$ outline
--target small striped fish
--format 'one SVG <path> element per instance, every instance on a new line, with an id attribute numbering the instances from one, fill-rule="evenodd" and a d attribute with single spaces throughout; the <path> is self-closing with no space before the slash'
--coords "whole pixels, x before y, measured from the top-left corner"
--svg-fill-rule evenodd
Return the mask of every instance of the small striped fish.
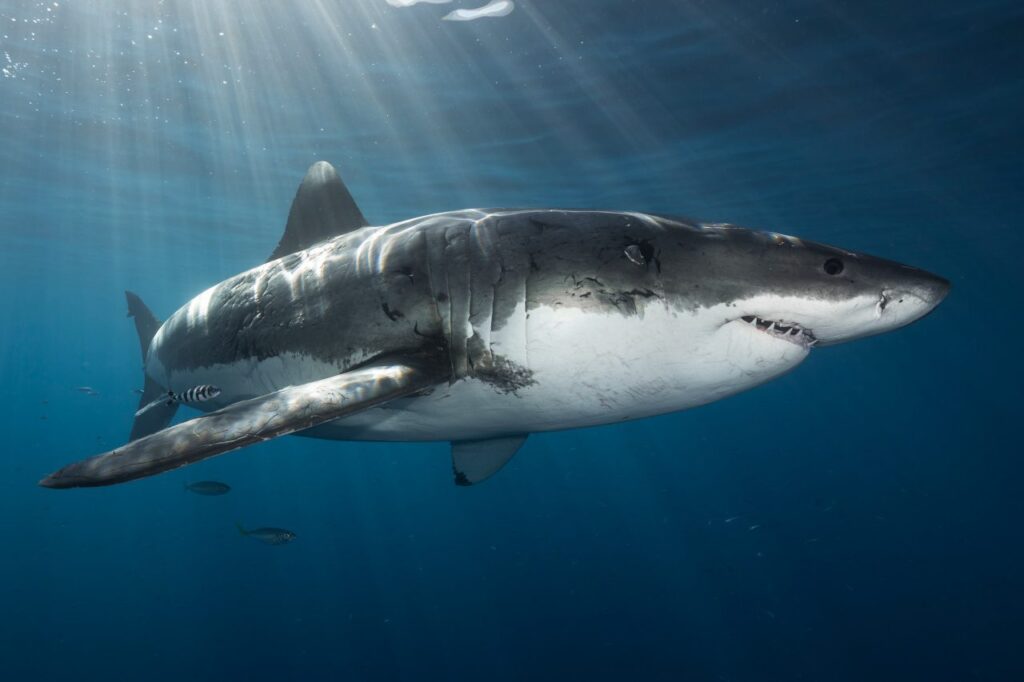
<path id="1" fill-rule="evenodd" d="M 221 389 L 215 386 L 209 385 L 200 385 L 188 389 L 180 394 L 176 394 L 168 390 L 167 399 L 169 403 L 183 403 L 188 404 L 198 402 L 202 402 L 216 397 L 221 394 Z"/>
<path id="2" fill-rule="evenodd" d="M 189 404 L 206 401 L 215 398 L 221 394 L 221 389 L 215 386 L 209 385 L 200 385 L 188 389 L 180 393 L 176 393 L 169 391 L 164 395 L 143 407 L 136 412 L 135 417 L 139 416 L 154 407 L 162 403 L 169 405 L 178 404 Z"/>

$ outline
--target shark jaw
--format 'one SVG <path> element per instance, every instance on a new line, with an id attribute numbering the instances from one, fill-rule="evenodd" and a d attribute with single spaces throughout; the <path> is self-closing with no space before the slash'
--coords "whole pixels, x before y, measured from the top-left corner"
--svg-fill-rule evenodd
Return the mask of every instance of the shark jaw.
<path id="1" fill-rule="evenodd" d="M 794 322 L 778 322 L 765 319 L 752 315 L 739 318 L 744 322 L 752 326 L 760 332 L 764 333 L 771 337 L 808 349 L 817 344 L 817 339 L 811 331 Z"/>
<path id="2" fill-rule="evenodd" d="M 792 295 L 784 296 L 765 294 L 731 303 L 719 311 L 720 326 L 742 326 L 753 334 L 759 334 L 774 341 L 793 345 L 808 351 L 812 348 L 842 343 L 890 331 L 911 323 L 929 313 L 945 296 L 947 289 L 923 291 L 913 289 L 884 288 L 875 293 L 863 293 L 842 299 Z"/>

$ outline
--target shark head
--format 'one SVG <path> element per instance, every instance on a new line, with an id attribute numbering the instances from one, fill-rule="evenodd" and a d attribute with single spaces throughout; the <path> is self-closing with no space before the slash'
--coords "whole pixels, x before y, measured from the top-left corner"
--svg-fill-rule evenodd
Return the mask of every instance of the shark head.
<path id="1" fill-rule="evenodd" d="M 530 218 L 546 227 L 543 244 L 532 246 L 528 295 L 531 329 L 537 330 L 536 346 L 567 348 L 563 362 L 570 364 L 573 358 L 608 358 L 607 368 L 627 367 L 618 381 L 633 393 L 658 390 L 663 393 L 647 413 L 679 409 L 722 398 L 769 380 L 797 366 L 817 347 L 837 344 L 897 329 L 927 315 L 949 293 L 949 282 L 926 271 L 868 255 L 769 232 L 641 214 L 564 213 Z"/>
<path id="2" fill-rule="evenodd" d="M 923 270 L 877 257 L 773 233 L 763 233 L 726 226 L 707 226 L 701 242 L 711 268 L 718 274 L 719 281 L 735 290 L 734 297 L 721 299 L 721 324 L 804 348 L 837 344 L 894 330 L 917 320 L 932 311 L 947 295 L 950 285 L 947 280 Z"/>
<path id="3" fill-rule="evenodd" d="M 707 312 L 706 318 L 723 329 L 736 330 L 806 349 L 842 343 L 894 330 L 915 321 L 932 311 L 948 294 L 950 282 L 926 271 L 877 257 L 783 235 L 753 231 L 726 225 L 705 225 L 678 238 L 667 255 L 684 265 L 689 274 L 674 279 L 668 295 L 684 305 L 701 305 Z M 697 294 L 699 288 L 711 289 Z"/>
<path id="4" fill-rule="evenodd" d="M 950 288 L 950 282 L 926 271 L 873 256 L 774 233 L 759 232 L 729 225 L 700 225 L 676 226 L 662 222 L 666 230 L 656 233 L 663 250 L 658 254 L 667 302 L 690 319 L 689 334 L 701 344 L 699 353 L 712 362 L 717 359 L 739 370 L 738 389 L 744 382 L 759 383 L 796 366 L 815 348 L 843 343 L 898 329 L 927 315 L 944 299 Z"/>
<path id="5" fill-rule="evenodd" d="M 950 289 L 949 281 L 923 270 L 880 258 L 772 232 L 762 232 L 725 224 L 711 224 L 636 213 L 563 212 L 545 221 L 531 215 L 530 222 L 548 227 L 544 240 L 530 244 L 532 279 L 538 282 L 530 296 L 538 304 L 602 309 L 633 317 L 661 304 L 680 316 L 686 313 L 698 315 L 711 331 L 726 327 L 764 333 L 779 341 L 806 348 L 836 344 L 897 329 L 926 315 L 941 302 Z M 573 236 L 576 243 L 571 249 L 565 246 Z M 549 265 L 539 259 L 548 253 Z M 590 298 L 584 289 L 593 290 Z"/>

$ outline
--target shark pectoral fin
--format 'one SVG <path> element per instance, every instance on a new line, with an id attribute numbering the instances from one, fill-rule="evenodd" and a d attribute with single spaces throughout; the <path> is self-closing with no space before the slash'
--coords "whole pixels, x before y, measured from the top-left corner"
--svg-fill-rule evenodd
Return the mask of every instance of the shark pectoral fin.
<path id="1" fill-rule="evenodd" d="M 118 449 L 68 465 L 39 482 L 43 487 L 62 488 L 106 485 L 135 479 L 163 472 L 249 445 L 306 429 L 434 386 L 448 378 L 431 364 L 410 363 L 371 366 L 310 383 L 285 388 L 269 394 L 230 405 L 222 409 L 131 442 Z"/>
<path id="2" fill-rule="evenodd" d="M 510 436 L 490 439 L 457 441 L 451 442 L 453 472 L 456 485 L 467 486 L 476 484 L 490 477 L 503 467 L 515 454 L 526 440 L 528 434 Z"/>
<path id="3" fill-rule="evenodd" d="M 273 260 L 307 248 L 314 244 L 347 232 L 367 226 L 367 221 L 334 168 L 326 161 L 319 161 L 309 168 L 294 198 L 284 233 L 278 245 L 268 260 Z"/>

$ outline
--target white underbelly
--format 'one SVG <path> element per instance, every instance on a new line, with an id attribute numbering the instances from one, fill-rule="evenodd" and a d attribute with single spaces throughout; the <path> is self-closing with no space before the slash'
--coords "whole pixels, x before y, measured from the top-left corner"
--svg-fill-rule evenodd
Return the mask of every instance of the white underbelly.
<path id="1" fill-rule="evenodd" d="M 576 309 L 534 309 L 526 321 L 525 344 L 511 343 L 502 343 L 502 333 L 495 334 L 495 351 L 532 371 L 532 383 L 511 393 L 472 378 L 441 386 L 429 395 L 399 401 L 337 421 L 327 431 L 341 438 L 376 440 L 455 440 L 585 427 L 657 415 L 706 404 L 761 384 L 796 366 L 806 357 L 807 351 L 750 330 L 748 326 L 711 324 L 698 313 L 676 313 L 661 307 L 648 307 L 641 318 L 612 314 L 584 313 Z"/>

